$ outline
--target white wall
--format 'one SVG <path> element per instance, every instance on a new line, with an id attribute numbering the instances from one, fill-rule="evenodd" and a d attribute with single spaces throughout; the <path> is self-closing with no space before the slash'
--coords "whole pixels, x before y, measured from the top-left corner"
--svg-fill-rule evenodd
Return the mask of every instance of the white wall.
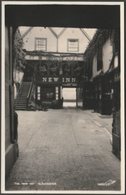
<path id="1" fill-rule="evenodd" d="M 110 65 L 111 59 L 112 61 L 113 53 L 113 47 L 111 43 L 111 41 L 109 38 L 103 46 L 102 53 L 103 51 L 103 72 L 106 72 L 108 69 Z"/>
<path id="2" fill-rule="evenodd" d="M 102 69 L 104 73 L 108 70 L 113 56 L 113 47 L 111 43 L 111 41 L 112 40 L 108 39 L 103 46 L 102 51 L 103 68 Z M 96 53 L 93 59 L 93 62 L 92 75 L 94 77 L 98 75 L 101 71 L 102 70 L 97 71 L 97 55 Z"/>
<path id="3" fill-rule="evenodd" d="M 114 68 L 115 68 L 119 66 L 119 56 L 117 54 L 114 58 Z"/>
<path id="4" fill-rule="evenodd" d="M 96 53 L 93 59 L 93 62 L 92 75 L 93 78 L 98 75 L 101 71 L 102 70 L 97 71 L 97 55 Z"/>
<path id="5" fill-rule="evenodd" d="M 13 75 L 15 83 L 16 82 L 21 83 L 24 75 L 24 72 L 22 71 L 14 70 Z"/>
<path id="6" fill-rule="evenodd" d="M 75 109 L 76 105 L 76 88 L 63 88 L 63 99 L 64 97 L 63 107 L 74 107 Z M 64 100 L 74 100 L 74 102 L 67 102 Z"/>
<path id="7" fill-rule="evenodd" d="M 24 45 L 23 49 L 25 49 L 29 51 L 31 51 L 35 50 L 35 38 L 47 38 L 47 51 L 52 51 L 56 52 L 57 50 L 57 42 L 56 38 L 49 29 L 50 28 L 38 27 L 33 27 L 29 33 L 23 38 Z"/>
<path id="8" fill-rule="evenodd" d="M 67 28 L 64 32 L 59 38 L 58 43 L 59 47 L 58 45 L 58 51 L 61 52 L 68 52 L 67 49 L 67 39 L 79 39 L 79 52 L 77 53 L 84 53 L 85 49 L 86 49 L 88 44 L 89 44 L 89 41 L 81 31 L 80 29 L 74 28 Z"/>
<path id="9" fill-rule="evenodd" d="M 23 38 L 24 46 L 23 48 L 29 51 L 35 50 L 35 37 L 38 38 L 47 38 L 47 51 L 50 52 L 57 52 L 57 39 L 53 33 L 48 29 L 50 28 L 38 27 L 33 27 L 29 33 Z M 79 52 L 77 53 L 84 53 L 84 52 L 87 47 L 89 43 L 89 41 L 86 37 L 81 31 L 80 29 L 74 28 L 66 28 L 66 30 L 59 36 L 58 41 L 58 52 L 68 52 L 67 49 L 67 39 L 79 39 Z M 58 29 L 52 28 L 55 29 L 56 34 L 58 35 L 59 33 Z M 56 31 L 57 29 L 57 33 Z"/>
<path id="10" fill-rule="evenodd" d="M 14 70 L 13 73 L 13 78 L 15 83 L 14 84 L 14 97 L 16 100 L 17 94 L 18 91 L 16 90 L 18 90 L 16 86 L 16 82 L 17 83 L 21 84 L 23 79 L 24 73 L 23 71 Z"/>
<path id="11" fill-rule="evenodd" d="M 92 75 L 94 78 L 97 74 L 97 56 L 96 54 L 93 58 L 93 64 L 92 71 Z"/>
<path id="12" fill-rule="evenodd" d="M 69 99 L 76 100 L 76 88 L 63 88 L 63 96 L 64 100 L 66 99 L 69 100 L 67 99 L 71 100 Z"/>
<path id="13" fill-rule="evenodd" d="M 96 28 L 83 28 L 83 29 L 88 35 L 90 39 L 92 39 L 97 30 Z"/>

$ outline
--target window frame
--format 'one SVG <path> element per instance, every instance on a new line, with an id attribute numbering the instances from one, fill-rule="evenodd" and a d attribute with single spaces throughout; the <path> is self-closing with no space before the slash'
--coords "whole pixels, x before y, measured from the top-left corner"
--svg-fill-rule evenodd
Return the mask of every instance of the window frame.
<path id="1" fill-rule="evenodd" d="M 41 86 L 38 85 L 37 88 L 37 100 L 40 101 L 41 99 Z"/>
<path id="2" fill-rule="evenodd" d="M 70 52 L 79 52 L 79 39 L 78 39 L 71 38 L 67 39 L 67 51 Z M 68 49 L 70 48 L 69 45 L 70 40 L 76 40 L 77 42 L 77 44 L 76 51 Z"/>
<path id="3" fill-rule="evenodd" d="M 38 51 L 47 51 L 47 38 L 35 37 L 35 50 Z M 42 40 L 43 41 L 44 39 L 45 43 L 45 49 L 44 50 L 42 49 L 37 49 L 38 45 L 37 44 L 37 40 Z M 40 45 L 42 45 L 41 43 Z"/>

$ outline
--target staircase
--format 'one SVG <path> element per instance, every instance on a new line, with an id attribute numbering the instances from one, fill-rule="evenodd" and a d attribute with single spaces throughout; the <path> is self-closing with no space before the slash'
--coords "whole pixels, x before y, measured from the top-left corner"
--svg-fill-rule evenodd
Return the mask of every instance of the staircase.
<path id="1" fill-rule="evenodd" d="M 15 101 L 15 109 L 18 110 L 26 110 L 27 108 L 27 96 L 29 92 L 29 89 L 31 85 L 31 82 L 23 82 L 19 93 L 17 96 L 16 100 Z"/>

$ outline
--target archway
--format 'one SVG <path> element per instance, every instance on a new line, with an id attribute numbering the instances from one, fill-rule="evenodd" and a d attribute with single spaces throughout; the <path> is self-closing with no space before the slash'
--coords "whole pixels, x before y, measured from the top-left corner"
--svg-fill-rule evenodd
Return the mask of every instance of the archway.
<path id="1" fill-rule="evenodd" d="M 112 7 L 110 6 L 106 6 L 102 8 L 102 6 L 96 8 L 95 6 L 88 6 L 90 7 L 84 6 L 62 6 L 44 6 L 44 8 L 40 6 L 33 6 L 35 7 L 27 6 L 20 6 L 20 7 L 12 5 L 7 5 L 6 8 L 6 17 L 7 35 L 7 39 L 9 35 L 10 36 L 9 45 L 10 56 L 9 57 L 10 63 L 7 62 L 7 67 L 10 67 L 11 71 L 12 71 L 12 60 L 11 62 L 12 56 L 12 52 L 11 54 L 12 48 L 13 38 L 15 30 L 16 29 L 18 25 L 27 25 L 34 26 L 32 25 L 55 26 L 61 26 L 68 27 L 66 26 L 77 27 L 83 27 L 85 26 L 99 28 L 99 27 L 103 28 L 104 27 L 109 28 L 118 27 L 119 25 L 119 17 L 116 15 L 120 16 L 116 13 L 119 13 L 119 7 L 117 6 Z M 10 85 L 10 93 L 7 98 L 8 106 L 10 107 L 13 105 L 13 80 L 11 76 L 11 83 L 12 85 L 8 84 Z M 49 14 L 46 20 L 47 13 L 51 12 L 50 11 L 50 7 L 52 12 L 56 11 L 55 10 L 56 8 L 57 12 L 57 17 L 53 15 L 50 20 L 48 20 Z M 61 20 L 64 15 L 64 13 L 70 13 L 70 9 L 74 11 L 71 11 L 71 18 L 69 17 L 68 16 L 69 20 Z M 101 19 L 104 12 L 105 14 L 105 10 L 108 13 L 105 19 L 104 24 L 99 19 L 100 17 Z M 31 10 L 34 11 L 39 14 L 36 14 L 33 18 L 33 15 L 28 15 L 28 13 L 32 13 Z M 13 135 L 13 123 L 9 130 L 9 134 L 11 131 Z M 75 10 L 77 11 L 78 9 L 78 14 L 76 14 L 76 19 L 78 20 L 72 20 L 75 16 Z M 12 115 L 11 121 L 12 121 L 14 114 L 12 109 L 11 112 L 11 117 Z M 94 10 L 94 14 L 90 15 L 89 13 L 93 10 Z M 85 24 L 80 22 L 81 21 L 89 21 Z M 9 102 L 10 98 L 12 98 L 12 102 L 10 104 Z M 41 21 L 40 18 L 45 18 Z M 82 20 L 79 20 L 81 16 Z M 108 19 L 111 17 L 111 20 Z M 66 21 L 66 24 L 63 22 Z M 12 72 L 10 72 L 10 76 L 11 74 Z M 16 20 L 13 19 L 16 18 Z M 58 18 L 58 20 L 55 19 Z M 117 18 L 117 20 L 114 19 Z M 7 112 L 6 115 L 7 117 Z M 98 11 L 99 8 L 99 12 Z"/>

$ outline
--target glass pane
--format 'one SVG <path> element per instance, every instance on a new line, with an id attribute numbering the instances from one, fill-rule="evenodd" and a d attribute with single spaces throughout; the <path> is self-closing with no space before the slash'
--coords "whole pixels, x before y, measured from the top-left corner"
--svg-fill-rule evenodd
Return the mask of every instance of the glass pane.
<path id="1" fill-rule="evenodd" d="M 40 93 L 40 86 L 37 87 L 37 92 Z"/>
<path id="2" fill-rule="evenodd" d="M 54 88 L 56 89 L 56 95 L 58 92 L 58 87 Z"/>
<path id="3" fill-rule="evenodd" d="M 56 94 L 56 100 L 58 100 L 58 94 Z"/>
<path id="4" fill-rule="evenodd" d="M 47 40 L 44 38 L 35 38 L 35 49 L 38 50 L 46 51 L 46 46 Z"/>
<path id="5" fill-rule="evenodd" d="M 40 100 L 40 94 L 38 94 L 37 97 L 38 100 Z"/>
<path id="6" fill-rule="evenodd" d="M 78 49 L 79 43 L 77 39 L 71 39 L 69 40 L 68 41 L 68 51 L 76 51 L 74 52 L 78 51 L 79 47 Z"/>

